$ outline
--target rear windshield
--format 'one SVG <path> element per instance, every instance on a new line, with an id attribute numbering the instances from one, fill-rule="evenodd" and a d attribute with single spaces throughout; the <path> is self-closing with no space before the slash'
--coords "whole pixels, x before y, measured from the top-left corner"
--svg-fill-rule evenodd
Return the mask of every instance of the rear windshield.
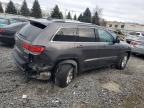
<path id="1" fill-rule="evenodd" d="M 0 24 L 6 24 L 7 25 L 8 24 L 8 20 L 6 19 L 0 18 Z"/>
<path id="2" fill-rule="evenodd" d="M 24 29 L 21 29 L 19 33 L 21 36 L 22 37 L 27 40 L 29 41 L 33 41 L 40 33 L 46 26 L 39 23 L 31 23 L 27 24 L 27 25 L 22 28 Z"/>

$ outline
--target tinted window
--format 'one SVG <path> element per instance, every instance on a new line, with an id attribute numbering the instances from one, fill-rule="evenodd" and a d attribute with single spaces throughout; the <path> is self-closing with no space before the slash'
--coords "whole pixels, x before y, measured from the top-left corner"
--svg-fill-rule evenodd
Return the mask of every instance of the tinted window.
<path id="1" fill-rule="evenodd" d="M 107 31 L 99 29 L 98 32 L 100 41 L 103 42 L 111 42 L 109 43 L 113 42 L 113 38 Z"/>
<path id="2" fill-rule="evenodd" d="M 65 41 L 74 42 L 76 38 L 75 39 L 76 35 L 76 29 L 74 28 L 62 28 L 62 30 L 61 28 L 55 36 L 53 40 L 54 41 Z"/>
<path id="3" fill-rule="evenodd" d="M 135 32 L 131 32 L 128 34 L 132 35 L 136 35 L 136 33 Z"/>
<path id="4" fill-rule="evenodd" d="M 137 33 L 135 34 L 139 36 L 140 34 L 141 33 Z"/>
<path id="5" fill-rule="evenodd" d="M 95 33 L 93 28 L 80 28 L 78 29 L 79 37 L 78 35 L 76 41 L 79 42 L 95 42 Z"/>
<path id="6" fill-rule="evenodd" d="M 121 25 L 121 28 L 124 28 L 124 25 Z"/>
<path id="7" fill-rule="evenodd" d="M 117 26 L 119 25 L 115 25 L 115 28 L 119 27 Z"/>
<path id="8" fill-rule="evenodd" d="M 115 40 L 117 37 L 117 36 L 115 32 L 111 31 L 109 31 L 114 38 Z"/>
<path id="9" fill-rule="evenodd" d="M 10 23 L 13 24 L 13 23 L 17 23 L 19 21 L 12 19 L 10 19 Z"/>
<path id="10" fill-rule="evenodd" d="M 112 24 L 110 24 L 109 27 L 112 27 Z"/>

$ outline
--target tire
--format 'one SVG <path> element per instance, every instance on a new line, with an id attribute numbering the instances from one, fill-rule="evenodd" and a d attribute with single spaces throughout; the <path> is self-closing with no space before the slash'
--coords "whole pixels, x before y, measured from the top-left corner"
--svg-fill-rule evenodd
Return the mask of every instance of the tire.
<path id="1" fill-rule="evenodd" d="M 119 59 L 116 65 L 116 68 L 122 70 L 126 68 L 128 60 L 128 54 L 127 53 L 123 55 L 119 58 Z"/>
<path id="2" fill-rule="evenodd" d="M 74 78 L 74 73 L 75 69 L 74 66 L 73 66 L 70 64 L 59 64 L 56 69 L 55 76 L 55 84 L 58 85 L 58 86 L 63 88 L 67 86 L 71 83 Z"/>

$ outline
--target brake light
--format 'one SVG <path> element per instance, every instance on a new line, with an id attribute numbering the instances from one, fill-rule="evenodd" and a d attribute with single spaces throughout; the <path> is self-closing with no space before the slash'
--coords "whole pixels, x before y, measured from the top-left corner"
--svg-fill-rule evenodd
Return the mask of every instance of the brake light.
<path id="1" fill-rule="evenodd" d="M 139 41 L 132 41 L 130 44 L 134 46 L 139 45 L 142 43 Z"/>
<path id="2" fill-rule="evenodd" d="M 38 54 L 42 53 L 45 49 L 45 47 L 37 45 L 32 45 L 28 43 L 24 42 L 26 43 L 23 43 L 22 47 L 32 53 Z"/>
<path id="3" fill-rule="evenodd" d="M 0 29 L 0 33 L 5 32 L 5 30 L 4 29 Z"/>

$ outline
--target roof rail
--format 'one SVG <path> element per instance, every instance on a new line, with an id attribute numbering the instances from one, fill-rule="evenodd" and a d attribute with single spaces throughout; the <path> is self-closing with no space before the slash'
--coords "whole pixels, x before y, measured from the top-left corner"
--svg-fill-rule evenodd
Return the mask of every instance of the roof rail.
<path id="1" fill-rule="evenodd" d="M 68 19 L 54 19 L 50 17 L 46 19 L 54 22 L 62 22 L 65 23 L 63 22 L 68 23 L 82 23 L 82 22 L 74 20 Z"/>
<path id="2" fill-rule="evenodd" d="M 68 23 L 77 23 L 87 25 L 95 25 L 91 23 L 82 22 L 74 20 L 68 19 L 54 19 L 50 17 L 46 19 L 53 22 Z"/>

